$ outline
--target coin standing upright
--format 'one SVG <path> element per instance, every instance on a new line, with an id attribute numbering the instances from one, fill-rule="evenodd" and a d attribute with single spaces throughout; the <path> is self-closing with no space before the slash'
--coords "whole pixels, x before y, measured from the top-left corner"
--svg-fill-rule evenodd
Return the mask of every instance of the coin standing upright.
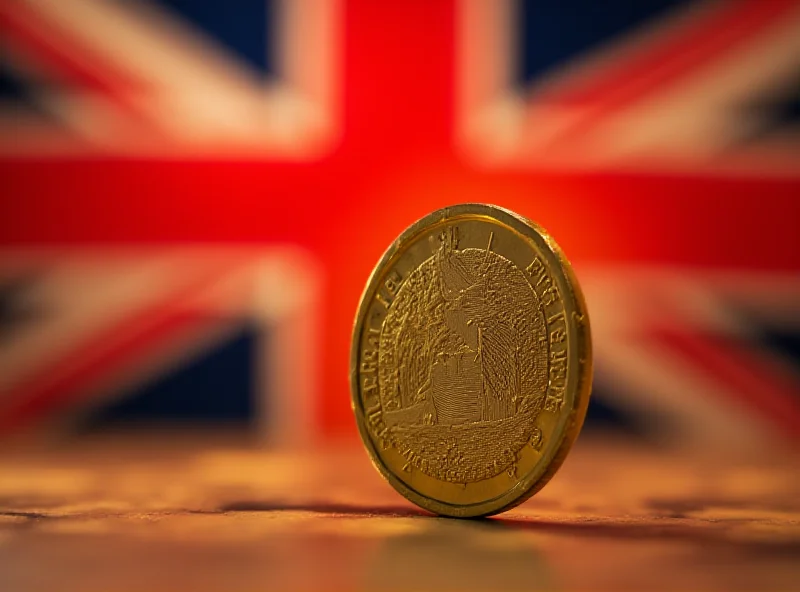
<path id="1" fill-rule="evenodd" d="M 592 364 L 590 330 L 585 304 L 571 265 L 551 237 L 534 223 L 503 208 L 480 204 L 465 204 L 438 210 L 413 224 L 392 243 L 373 271 L 359 304 L 352 341 L 350 368 L 352 403 L 360 434 L 375 467 L 398 492 L 416 504 L 439 515 L 473 517 L 499 513 L 521 503 L 543 487 L 560 466 L 581 428 L 590 396 Z"/>

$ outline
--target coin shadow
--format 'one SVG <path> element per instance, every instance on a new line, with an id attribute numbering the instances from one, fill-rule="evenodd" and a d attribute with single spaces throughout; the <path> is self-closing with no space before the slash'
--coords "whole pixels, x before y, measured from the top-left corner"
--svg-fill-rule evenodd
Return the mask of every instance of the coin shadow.
<path id="1" fill-rule="evenodd" d="M 366 564 L 363 576 L 363 589 L 403 590 L 418 589 L 442 591 L 497 590 L 550 590 L 556 588 L 553 573 L 535 539 L 530 534 L 512 529 L 502 522 L 494 519 L 458 519 L 434 517 L 420 521 L 420 528 L 386 537 Z"/>
<path id="2" fill-rule="evenodd" d="M 549 590 L 554 588 L 552 573 L 531 533 L 518 530 L 497 519 L 456 519 L 439 517 L 412 506 L 372 506 L 325 502 L 299 503 L 275 499 L 271 500 L 241 500 L 222 504 L 216 510 L 221 513 L 298 511 L 359 518 L 390 518 L 406 519 L 403 528 L 382 530 L 374 539 L 378 544 L 367 553 L 360 575 L 355 573 L 359 588 L 366 590 L 434 590 L 438 591 L 502 589 L 525 590 Z"/>

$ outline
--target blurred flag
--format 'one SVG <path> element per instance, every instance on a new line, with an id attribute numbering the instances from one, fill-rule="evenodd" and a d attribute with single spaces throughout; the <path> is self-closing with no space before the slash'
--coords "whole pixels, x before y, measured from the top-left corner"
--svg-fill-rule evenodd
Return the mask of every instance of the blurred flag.
<path id="1" fill-rule="evenodd" d="M 405 0 L 252 0 L 224 3 L 207 0 L 0 0 L 0 173 L 3 177 L 0 268 L 0 426 L 86 428 L 132 419 L 239 417 L 279 441 L 354 431 L 347 390 L 349 337 L 358 296 L 382 249 L 412 220 L 454 201 L 489 201 L 515 210 L 547 226 L 573 260 L 585 285 L 595 334 L 597 373 L 588 424 L 650 440 L 731 450 L 797 442 L 800 435 L 800 363 L 797 358 L 800 185 L 797 76 L 800 71 L 800 2 L 793 0 L 691 1 Z"/>
<path id="2" fill-rule="evenodd" d="M 308 256 L 294 249 L 260 249 L 193 247 L 162 248 L 66 249 L 7 249 L 0 254 L 0 411 L 0 434 L 13 437 L 31 428 L 45 428 L 58 434 L 147 426 L 229 428 L 281 445 L 308 439 L 315 420 L 318 272 Z"/>
<path id="3" fill-rule="evenodd" d="M 656 442 L 678 444 L 688 448 L 724 446 L 729 451 L 745 452 L 756 443 L 774 447 L 797 438 L 800 433 L 800 274 L 745 270 L 692 270 L 664 267 L 620 268 L 609 266 L 582 270 L 581 277 L 588 302 L 596 351 L 595 397 L 590 422 Z"/>

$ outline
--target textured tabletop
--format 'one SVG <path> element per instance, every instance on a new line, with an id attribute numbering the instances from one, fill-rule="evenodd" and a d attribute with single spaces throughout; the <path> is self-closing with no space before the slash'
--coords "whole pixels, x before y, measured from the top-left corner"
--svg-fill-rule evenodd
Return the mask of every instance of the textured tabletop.
<path id="1" fill-rule="evenodd" d="M 227 444 L 99 442 L 55 453 L 6 451 L 0 463 L 0 590 L 130 591 L 151 590 L 746 590 L 800 590 L 800 481 L 796 456 L 723 463 L 583 438 L 553 481 L 528 503 L 499 517 L 472 521 L 436 518 L 412 506 L 385 484 L 356 445 L 303 453 L 276 453 Z"/>

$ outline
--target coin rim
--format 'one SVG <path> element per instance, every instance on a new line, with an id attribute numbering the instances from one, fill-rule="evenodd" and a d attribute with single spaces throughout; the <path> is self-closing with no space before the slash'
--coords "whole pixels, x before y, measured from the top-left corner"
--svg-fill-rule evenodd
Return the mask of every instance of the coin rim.
<path id="1" fill-rule="evenodd" d="M 488 516 L 506 511 L 524 502 L 546 485 L 560 467 L 581 430 L 590 398 L 592 378 L 592 354 L 589 318 L 583 295 L 571 265 L 553 238 L 538 224 L 505 208 L 488 204 L 467 203 L 447 207 L 434 211 L 413 223 L 398 236 L 384 253 L 370 275 L 359 301 L 351 340 L 350 373 L 351 404 L 360 435 L 373 465 L 392 487 L 407 499 L 422 508 L 441 515 L 462 518 Z M 569 328 L 575 336 L 575 361 L 578 367 L 575 372 L 575 390 L 572 409 L 564 424 L 558 446 L 550 448 L 550 461 L 543 456 L 522 480 L 505 492 L 487 501 L 464 505 L 453 504 L 425 496 L 406 485 L 383 463 L 375 447 L 366 425 L 358 378 L 358 368 L 361 336 L 366 318 L 366 312 L 377 290 L 377 281 L 396 256 L 426 228 L 459 216 L 478 216 L 487 217 L 509 227 L 534 243 L 534 248 L 552 257 L 560 266 L 562 272 L 556 281 L 568 288 L 563 296 L 565 314 L 569 319 Z M 558 270 L 547 265 L 555 277 Z"/>

